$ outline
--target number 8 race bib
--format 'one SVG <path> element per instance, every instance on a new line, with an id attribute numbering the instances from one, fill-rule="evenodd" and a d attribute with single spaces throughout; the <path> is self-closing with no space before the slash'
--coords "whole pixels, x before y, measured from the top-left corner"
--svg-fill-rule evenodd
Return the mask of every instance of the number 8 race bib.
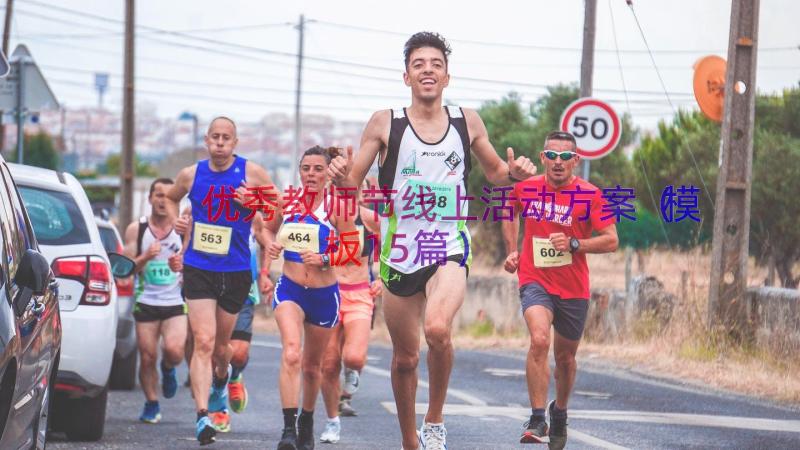
<path id="1" fill-rule="evenodd" d="M 192 246 L 194 250 L 206 253 L 224 255 L 228 255 L 232 233 L 232 228 L 196 222 L 194 226 L 194 230 L 192 240 Z"/>
<path id="2" fill-rule="evenodd" d="M 432 183 L 418 182 L 414 180 L 409 180 L 408 185 L 410 189 L 410 195 L 412 195 L 413 214 L 424 217 L 429 217 L 433 216 L 437 220 L 444 220 L 445 217 L 455 217 L 458 211 L 456 207 L 457 199 L 456 185 L 437 183 Z M 425 215 L 422 216 L 423 212 L 422 202 L 425 204 Z"/>
<path id="3" fill-rule="evenodd" d="M 283 245 L 285 250 L 296 252 L 300 252 L 305 250 L 309 250 L 318 253 L 320 248 L 319 241 L 319 224 L 293 223 L 284 223 L 281 228 L 278 235 L 278 241 Z"/>
<path id="4" fill-rule="evenodd" d="M 541 268 L 559 267 L 572 264 L 572 254 L 569 252 L 564 252 L 556 250 L 548 238 L 541 238 L 533 237 L 533 252 L 534 266 Z"/>

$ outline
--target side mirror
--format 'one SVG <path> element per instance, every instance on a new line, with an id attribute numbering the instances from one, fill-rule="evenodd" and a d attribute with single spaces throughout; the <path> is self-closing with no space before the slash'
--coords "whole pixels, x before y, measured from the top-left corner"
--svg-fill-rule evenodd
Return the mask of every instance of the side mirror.
<path id="1" fill-rule="evenodd" d="M 112 269 L 112 273 L 115 278 L 125 278 L 130 276 L 133 272 L 135 268 L 135 262 L 129 258 L 120 254 L 113 252 L 109 252 L 108 255 Z"/>
<path id="2" fill-rule="evenodd" d="M 13 301 L 14 310 L 18 317 L 24 313 L 33 295 L 43 295 L 46 289 L 50 272 L 50 267 L 45 257 L 33 249 L 27 249 L 18 266 L 15 276 L 14 282 L 20 289 Z"/>
<path id="3" fill-rule="evenodd" d="M 43 295 L 47 286 L 47 280 L 50 273 L 50 267 L 45 257 L 35 250 L 27 249 L 18 266 L 14 281 L 19 287 L 30 289 L 34 295 Z"/>

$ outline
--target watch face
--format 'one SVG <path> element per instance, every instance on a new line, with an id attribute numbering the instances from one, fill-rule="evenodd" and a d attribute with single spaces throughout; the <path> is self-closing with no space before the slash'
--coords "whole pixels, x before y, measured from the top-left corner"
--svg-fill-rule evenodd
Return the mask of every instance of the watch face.
<path id="1" fill-rule="evenodd" d="M 576 238 L 572 238 L 570 242 L 570 247 L 573 251 L 578 249 L 579 247 L 579 242 Z"/>

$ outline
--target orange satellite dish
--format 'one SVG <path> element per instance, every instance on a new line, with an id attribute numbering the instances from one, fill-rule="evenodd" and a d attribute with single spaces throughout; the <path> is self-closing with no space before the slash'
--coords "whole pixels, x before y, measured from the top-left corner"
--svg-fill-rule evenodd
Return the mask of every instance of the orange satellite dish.
<path id="1" fill-rule="evenodd" d="M 694 66 L 693 90 L 697 102 L 702 112 L 710 119 L 718 123 L 722 121 L 724 100 L 724 90 L 726 71 L 726 60 L 718 56 L 713 55 L 704 57 L 697 61 Z"/>

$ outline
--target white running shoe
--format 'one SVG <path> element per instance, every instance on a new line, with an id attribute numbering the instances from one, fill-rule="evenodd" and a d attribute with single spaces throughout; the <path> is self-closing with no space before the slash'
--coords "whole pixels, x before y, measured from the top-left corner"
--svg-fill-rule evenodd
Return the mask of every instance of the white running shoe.
<path id="1" fill-rule="evenodd" d="M 337 417 L 336 421 L 327 420 L 323 431 L 320 437 L 320 442 L 325 443 L 337 443 L 340 439 L 341 424 Z"/>
<path id="2" fill-rule="evenodd" d="M 360 375 L 358 371 L 345 368 L 344 392 L 351 396 L 357 392 L 359 387 Z"/>
<path id="3" fill-rule="evenodd" d="M 424 450 L 447 450 L 446 439 L 446 429 L 443 423 L 439 424 L 433 424 L 425 422 L 420 429 L 419 437 L 421 448 Z"/>

